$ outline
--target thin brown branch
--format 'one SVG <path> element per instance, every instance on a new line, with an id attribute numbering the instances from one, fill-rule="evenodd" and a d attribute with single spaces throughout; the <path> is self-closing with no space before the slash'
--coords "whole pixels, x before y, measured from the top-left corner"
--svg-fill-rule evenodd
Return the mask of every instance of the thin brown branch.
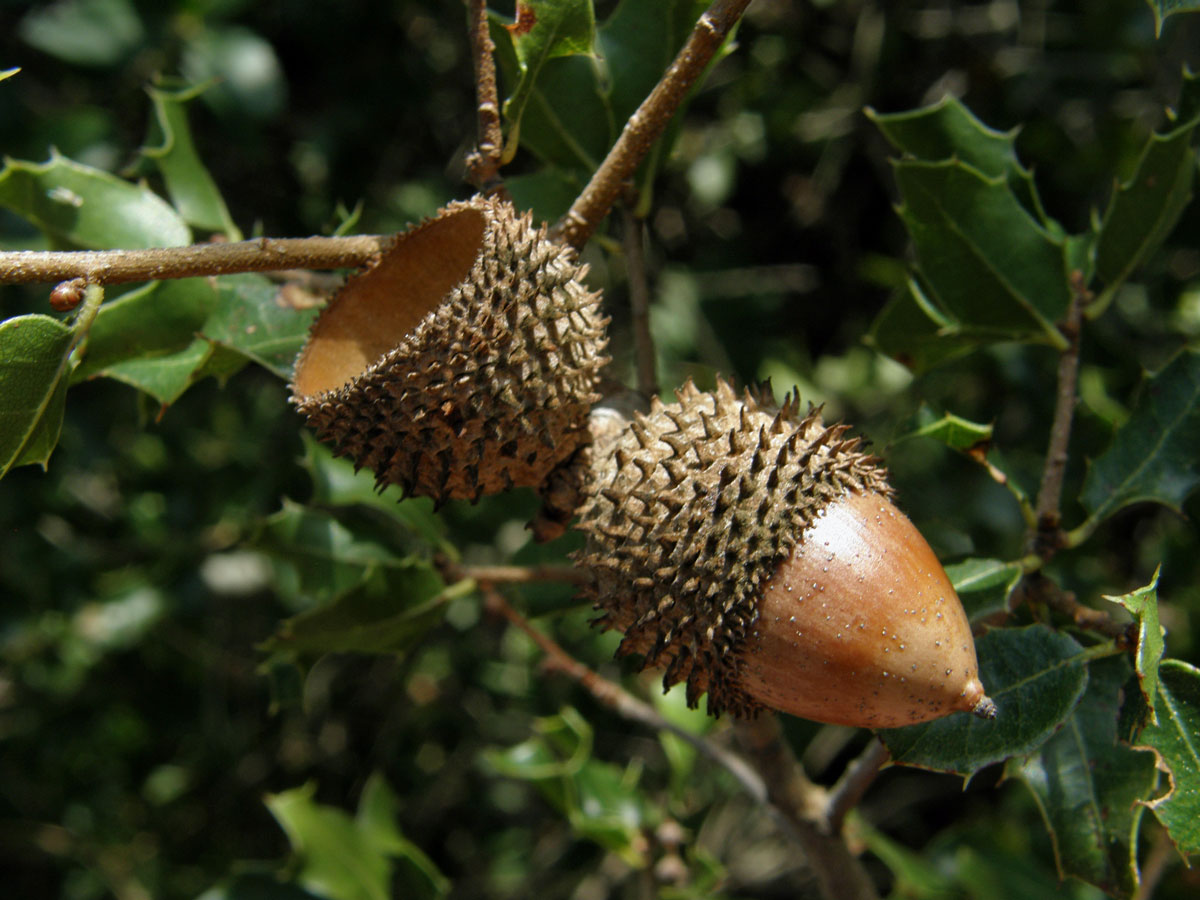
<path id="1" fill-rule="evenodd" d="M 873 737 L 859 757 L 852 762 L 829 793 L 825 815 L 828 833 L 835 834 L 840 833 L 847 813 L 857 805 L 869 787 L 874 781 L 889 758 L 889 754 L 885 746 L 877 737 Z"/>
<path id="2" fill-rule="evenodd" d="M 394 238 L 386 235 L 363 235 L 350 237 L 264 238 L 238 242 L 197 244 L 192 246 L 130 250 L 86 251 L 28 251 L 0 252 L 0 283 L 48 283 L 80 278 L 91 284 L 113 284 L 168 279 L 296 269 L 325 269 L 356 268 L 366 265 L 387 248 Z"/>
<path id="3" fill-rule="evenodd" d="M 1056 614 L 1073 622 L 1077 627 L 1094 632 L 1117 641 L 1119 645 L 1131 648 L 1137 644 L 1137 624 L 1133 622 L 1120 622 L 1106 612 L 1079 603 L 1074 593 L 1065 591 L 1050 579 L 1037 572 L 1026 577 L 1022 585 L 1026 601 L 1045 606 Z"/>
<path id="4" fill-rule="evenodd" d="M 649 305 L 650 300 L 643 245 L 645 229 L 643 220 L 626 207 L 623 214 L 624 228 L 624 246 L 629 285 L 631 316 L 631 326 L 633 330 L 638 391 L 645 397 L 654 397 L 658 392 L 655 345 L 650 327 Z"/>
<path id="5" fill-rule="evenodd" d="M 468 579 L 484 585 L 507 583 L 562 582 L 576 584 L 582 584 L 586 579 L 586 574 L 576 567 L 568 565 L 516 566 L 498 565 L 463 565 L 447 562 L 441 562 L 439 568 L 443 577 L 450 583 Z"/>
<path id="6" fill-rule="evenodd" d="M 497 185 L 503 142 L 494 55 L 495 48 L 490 36 L 486 0 L 470 0 L 470 25 L 476 89 L 478 132 L 478 145 L 467 158 L 468 180 L 480 190 L 492 189 Z"/>
<path id="7" fill-rule="evenodd" d="M 729 772 L 758 804 L 766 804 L 767 789 L 762 780 L 740 757 L 709 741 L 695 735 L 668 721 L 651 706 L 630 694 L 619 685 L 597 674 L 570 655 L 554 640 L 535 628 L 494 588 L 484 588 L 484 598 L 489 611 L 506 619 L 529 637 L 546 656 L 548 666 L 575 680 L 597 700 L 620 715 L 655 730 L 670 732 L 691 745 L 708 758 Z"/>
<path id="8" fill-rule="evenodd" d="M 1080 351 L 1082 310 L 1091 297 L 1081 272 L 1072 272 L 1071 297 L 1065 320 L 1059 328 L 1068 345 L 1059 358 L 1056 405 L 1041 483 L 1035 508 L 1037 529 L 1030 537 L 1029 550 L 1044 559 L 1050 559 L 1063 545 L 1060 504 L 1066 467 L 1069 457 L 1068 449 L 1076 401 Z"/>
<path id="9" fill-rule="evenodd" d="M 762 715 L 754 721 L 739 722 L 737 732 L 740 743 L 768 787 L 768 799 L 789 821 L 806 854 L 807 861 L 826 900 L 877 900 L 878 894 L 868 873 L 839 835 L 825 830 L 828 794 L 808 780 L 781 732 L 777 719 L 772 715 Z"/>
<path id="10" fill-rule="evenodd" d="M 749 4 L 750 0 L 715 0 L 698 21 L 692 33 L 660 81 L 626 123 L 622 133 L 571 208 L 553 228 L 554 235 L 577 249 L 582 249 L 597 226 L 608 214 L 624 186 L 663 131 L 689 91 Z"/>

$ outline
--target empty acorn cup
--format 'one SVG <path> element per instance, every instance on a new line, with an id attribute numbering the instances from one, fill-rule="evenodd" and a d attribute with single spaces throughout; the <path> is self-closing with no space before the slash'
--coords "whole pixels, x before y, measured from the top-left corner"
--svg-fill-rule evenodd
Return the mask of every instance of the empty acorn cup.
<path id="1" fill-rule="evenodd" d="M 481 196 L 450 204 L 433 217 L 399 236 L 376 264 L 348 281 L 315 322 L 295 366 L 291 398 L 320 439 L 332 443 L 335 453 L 375 472 L 377 487 L 399 484 L 407 495 L 470 500 L 518 486 L 535 486 L 588 439 L 587 413 L 596 399 L 607 336 L 598 293 L 587 289 L 573 249 L 547 239 L 544 227 L 534 227 L 530 213 L 518 214 L 509 202 Z"/>

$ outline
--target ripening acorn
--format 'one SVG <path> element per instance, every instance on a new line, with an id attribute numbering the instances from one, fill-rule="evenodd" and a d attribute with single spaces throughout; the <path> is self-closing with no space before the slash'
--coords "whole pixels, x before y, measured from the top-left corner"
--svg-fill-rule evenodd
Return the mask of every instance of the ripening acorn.
<path id="1" fill-rule="evenodd" d="M 648 413 L 635 415 L 620 429 L 607 428 L 581 454 L 579 526 L 588 539 L 575 561 L 592 576 L 583 590 L 602 612 L 598 624 L 625 632 L 618 652 L 642 654 L 644 666 L 664 667 L 664 688 L 685 681 L 690 706 L 707 692 L 709 712 L 748 716 L 768 707 L 823 722 L 878 728 L 908 725 L 964 710 L 989 718 L 996 712 L 980 681 L 973 639 L 965 612 L 937 558 L 909 520 L 894 506 L 884 470 L 841 425 L 825 425 L 816 410 L 799 416 L 794 395 L 778 407 L 766 390 L 738 395 L 723 381 L 713 393 L 702 392 L 689 382 L 671 405 L 655 400 Z"/>
<path id="2" fill-rule="evenodd" d="M 518 214 L 509 202 L 482 196 L 450 204 L 431 219 L 398 236 L 376 264 L 349 280 L 316 320 L 296 363 L 291 398 L 321 439 L 332 443 L 336 452 L 375 472 L 378 487 L 398 483 L 408 495 L 468 500 L 520 486 L 536 486 L 588 439 L 587 414 L 596 399 L 607 339 L 599 294 L 584 287 L 585 266 L 579 264 L 572 248 L 548 239 L 544 227 L 534 227 L 530 213 Z"/>

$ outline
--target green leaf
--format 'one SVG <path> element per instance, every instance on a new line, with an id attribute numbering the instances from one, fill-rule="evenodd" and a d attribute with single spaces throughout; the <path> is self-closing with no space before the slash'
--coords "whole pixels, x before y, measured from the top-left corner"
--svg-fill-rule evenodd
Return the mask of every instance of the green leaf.
<path id="1" fill-rule="evenodd" d="M 542 170 L 542 175 L 559 170 L 582 173 L 577 180 L 585 181 L 603 158 L 615 137 L 615 125 L 609 106 L 602 94 L 595 62 L 590 58 L 573 56 L 548 60 L 529 88 L 520 122 L 509 134 L 510 146 L 515 136 L 519 143 L 552 168 Z M 507 83 L 518 84 L 523 79 L 512 39 L 504 26 L 493 21 L 492 34 L 497 50 L 497 60 Z M 506 152 L 516 150 L 511 145 Z"/>
<path id="2" fill-rule="evenodd" d="M 39 6 L 24 17 L 18 27 L 18 33 L 27 44 L 64 62 L 90 66 L 111 66 L 124 60 L 143 41 L 144 29 L 131 0 L 62 0 L 56 3 Z"/>
<path id="3" fill-rule="evenodd" d="M 391 856 L 406 863 L 409 870 L 407 877 L 398 878 L 406 887 L 406 896 L 421 897 L 441 897 L 450 891 L 451 884 L 423 851 L 403 835 L 396 822 L 400 812 L 399 798 L 380 773 L 374 772 L 368 779 L 363 791 L 356 816 L 356 823 L 361 831 L 372 843 Z"/>
<path id="4" fill-rule="evenodd" d="M 1108 600 L 1120 604 L 1133 615 L 1138 623 L 1138 634 L 1135 658 L 1136 673 L 1150 722 L 1157 722 L 1155 710 L 1158 691 L 1158 672 L 1164 649 L 1164 630 L 1159 622 L 1157 595 L 1157 585 L 1161 567 L 1155 573 L 1151 583 L 1129 594 L 1118 596 L 1104 596 Z"/>
<path id="5" fill-rule="evenodd" d="M 994 614 L 1008 612 L 1010 598 L 1024 572 L 1019 564 L 990 559 L 968 559 L 946 567 L 946 572 L 961 600 L 970 620 L 978 621 Z"/>
<path id="6" fill-rule="evenodd" d="M 1021 164 L 1016 154 L 1015 143 L 1019 129 L 1002 132 L 986 126 L 957 98 L 948 95 L 935 104 L 915 110 L 891 114 L 881 114 L 870 108 L 865 111 L 867 116 L 897 150 L 915 159 L 930 162 L 959 160 L 990 178 L 1002 178 L 1018 199 L 1022 207 L 1056 234 L 1062 229 L 1045 214 L 1030 171 Z"/>
<path id="7" fill-rule="evenodd" d="M 1111 895 L 1132 895 L 1137 885 L 1136 836 L 1144 801 L 1154 789 L 1157 778 L 1153 755 L 1118 744 L 1117 728 L 1122 688 L 1128 678 L 1130 666 L 1124 656 L 1094 661 L 1090 666 L 1088 686 L 1082 700 L 1062 727 L 1032 755 L 1009 762 L 1005 773 L 1023 781 L 1035 797 L 1052 840 L 1060 877 L 1074 876 L 1099 887 Z"/>
<path id="8" fill-rule="evenodd" d="M 8 159 L 0 175 L 0 204 L 28 221 L 59 243 L 90 249 L 134 249 L 186 245 L 192 241 L 188 227 L 171 206 L 143 185 L 132 184 L 103 171 L 70 160 L 53 151 L 44 165 Z"/>
<path id="9" fill-rule="evenodd" d="M 269 517 L 264 523 L 254 542 L 258 548 L 292 567 L 298 595 L 311 601 L 338 598 L 365 585 L 374 575 L 392 570 L 404 581 L 409 577 L 432 578 L 418 594 L 425 600 L 441 587 L 441 581 L 432 576 L 427 564 L 408 556 L 398 556 L 386 543 L 365 538 L 350 529 L 329 512 L 307 507 L 285 498 L 281 510 Z M 391 607 L 378 612 L 398 612 L 393 600 Z"/>
<path id="10" fill-rule="evenodd" d="M 879 732 L 895 763 L 969 775 L 990 764 L 1035 750 L 1067 719 L 1086 686 L 1087 674 L 1082 648 L 1072 638 L 1036 624 L 1022 629 L 993 629 L 976 642 L 981 678 L 989 696 L 997 703 L 998 715 L 994 720 L 984 720 L 963 712 L 932 722 Z"/>
<path id="11" fill-rule="evenodd" d="M 951 324 L 950 332 L 981 339 L 1043 342 L 1061 346 L 1064 340 L 1053 323 L 1065 313 L 1070 297 L 1062 238 L 1051 233 L 1023 207 L 1002 176 L 989 176 L 957 160 L 934 163 L 901 159 L 893 164 L 903 203 L 898 210 L 909 231 L 915 247 L 918 266 L 932 300 Z"/>
<path id="12" fill-rule="evenodd" d="M 279 287 L 261 275 L 245 274 L 209 279 L 184 279 L 150 283 L 102 306 L 92 329 L 87 352 L 75 374 L 76 380 L 99 376 L 112 377 L 148 393 L 163 404 L 171 404 L 190 386 L 213 371 L 211 365 L 219 358 L 223 363 L 219 373 L 226 374 L 239 363 L 217 352 L 221 347 L 235 352 L 242 359 L 259 363 L 280 377 L 289 377 L 292 363 L 304 341 L 316 310 L 294 308 L 281 304 Z"/>
<path id="13" fill-rule="evenodd" d="M 642 866 L 646 864 L 643 828 L 652 825 L 653 813 L 647 808 L 638 785 L 638 768 L 622 769 L 591 757 L 594 736 L 591 727 L 577 710 L 566 708 L 557 716 L 536 720 L 534 737 L 509 749 L 488 751 L 484 758 L 489 768 L 496 774 L 534 782 L 549 802 L 566 816 L 576 834 L 618 854 L 630 866 Z"/>
<path id="14" fill-rule="evenodd" d="M 1163 24 L 1166 18 L 1177 13 L 1200 11 L 1200 0 L 1146 0 L 1154 14 L 1156 36 L 1161 36 Z"/>
<path id="15" fill-rule="evenodd" d="M 1168 831 L 1176 847 L 1187 856 L 1200 852 L 1200 730 L 1200 669 L 1180 660 L 1165 660 L 1159 670 L 1158 723 L 1145 727 L 1136 746 L 1155 751 L 1169 775 L 1170 781 L 1168 792 L 1148 805 Z"/>
<path id="16" fill-rule="evenodd" d="M 301 433 L 306 451 L 300 465 L 308 471 L 313 483 L 313 492 L 310 502 L 313 506 L 331 507 L 361 506 L 376 510 L 430 546 L 453 557 L 457 551 L 447 540 L 445 523 L 434 513 L 432 500 L 422 497 L 400 498 L 398 488 L 389 488 L 381 492 L 376 488 L 374 475 L 369 470 L 357 469 L 351 461 L 343 457 L 335 457 L 328 446 L 320 442 L 307 430 Z"/>
<path id="17" fill-rule="evenodd" d="M 321 896 L 343 900 L 390 900 L 392 868 L 388 853 L 374 842 L 365 830 L 342 810 L 314 802 L 316 787 L 311 783 L 302 787 L 267 796 L 264 802 L 287 836 L 300 865 L 296 880 L 301 886 Z"/>
<path id="18" fill-rule="evenodd" d="M 185 106 L 206 89 L 207 84 L 171 92 L 154 86 L 148 89 L 154 112 L 147 141 L 141 152 L 145 158 L 152 160 L 162 174 L 169 195 L 177 211 L 191 225 L 205 230 L 222 233 L 231 241 L 241 240 L 241 234 L 232 220 L 217 185 L 199 157 L 192 139 Z"/>
<path id="19" fill-rule="evenodd" d="M 1138 403 L 1127 422 L 1116 432 L 1108 449 L 1088 467 L 1080 499 L 1090 513 L 1090 521 L 1099 522 L 1126 506 L 1143 501 L 1159 502 L 1177 511 L 1200 481 L 1200 459 L 1194 451 L 1200 444 L 1200 351 L 1185 350 L 1179 354 L 1160 372 L 1148 379 Z"/>
<path id="20" fill-rule="evenodd" d="M 277 875 L 267 872 L 239 872 L 201 895 L 196 900 L 323 900 L 319 897 L 294 885 L 281 881 Z"/>
<path id="21" fill-rule="evenodd" d="M 519 76 L 515 86 L 504 104 L 504 113 L 510 124 L 509 146 L 506 151 L 506 158 L 510 158 L 515 151 L 522 118 L 543 66 L 551 59 L 575 55 L 594 56 L 595 28 L 594 12 L 591 0 L 517 0 L 516 21 L 506 28 L 516 57 Z"/>
<path id="22" fill-rule="evenodd" d="M 605 83 L 604 88 L 609 101 L 613 121 L 620 127 L 639 106 L 661 78 L 690 34 L 698 19 L 708 4 L 699 0 L 664 0 L 649 4 L 642 0 L 622 0 L 600 28 L 597 37 L 597 48 L 604 63 Z"/>
<path id="23" fill-rule="evenodd" d="M 0 81 L 3 81 L 11 77 L 20 72 L 20 67 L 14 67 L 6 70 L 0 70 Z"/>
<path id="24" fill-rule="evenodd" d="M 916 415 L 916 428 L 907 434 L 903 435 L 902 439 L 912 437 L 923 437 L 932 439 L 954 450 L 965 451 L 991 440 L 993 431 L 992 425 L 972 422 L 950 413 L 943 413 L 939 418 L 929 405 L 922 405 Z"/>
<path id="25" fill-rule="evenodd" d="M 904 289 L 895 293 L 877 316 L 865 341 L 870 345 L 919 374 L 962 355 L 974 347 L 976 342 L 963 339 L 953 332 L 953 324 L 929 304 L 916 280 L 911 278 Z"/>
<path id="26" fill-rule="evenodd" d="M 283 379 L 291 378 L 294 361 L 306 339 L 317 309 L 297 309 L 282 303 L 279 285 L 260 275 L 246 273 L 221 277 L 209 283 L 216 292 L 215 302 L 202 330 L 203 336 L 232 349 Z"/>
<path id="27" fill-rule="evenodd" d="M 41 315 L 23 315 L 0 322 L 0 478 L 16 465 L 39 464 L 44 467 L 56 443 L 62 423 L 66 384 L 74 338 L 73 330 L 54 318 Z"/>
<path id="28" fill-rule="evenodd" d="M 1167 133 L 1150 135 L 1130 180 L 1116 186 L 1100 226 L 1095 252 L 1097 271 L 1111 289 L 1125 281 L 1164 241 L 1191 200 L 1197 161 L 1191 142 L 1200 118 L 1194 117 Z"/>

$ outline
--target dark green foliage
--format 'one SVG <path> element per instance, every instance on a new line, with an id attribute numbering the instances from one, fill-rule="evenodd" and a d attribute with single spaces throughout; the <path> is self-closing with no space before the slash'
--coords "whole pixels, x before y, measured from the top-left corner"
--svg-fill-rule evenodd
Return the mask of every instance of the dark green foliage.
<path id="1" fill-rule="evenodd" d="M 1193 2 L 1001 4 L 755 2 L 726 54 L 637 174 L 638 208 L 645 211 L 661 384 L 770 378 L 874 439 L 905 509 L 940 552 L 976 624 L 984 679 L 1002 714 L 994 723 L 959 716 L 885 736 L 899 761 L 956 775 L 889 767 L 851 818 L 882 887 L 898 897 L 1128 897 L 1150 848 L 1166 843 L 1196 855 L 1200 591 L 1196 483 L 1200 212 L 1192 199 L 1200 92 L 1200 20 Z M 265 275 L 237 275 L 109 289 L 102 305 L 51 316 L 45 286 L 0 288 L 0 861 L 12 896 L 266 898 L 659 896 L 665 898 L 804 896 L 812 882 L 769 817 L 687 742 L 631 724 L 552 671 L 527 637 L 489 615 L 474 580 L 447 583 L 448 564 L 563 564 L 579 535 L 535 548 L 524 527 L 537 509 L 529 491 L 444 508 L 384 491 L 303 434 L 284 385 L 324 284 L 286 291 Z M 396 230 L 465 194 L 458 161 L 474 137 L 472 76 L 461 3 L 68 1 L 0 11 L 7 46 L 0 83 L 0 244 L 5 250 L 167 246 L 218 237 Z M 511 2 L 493 10 L 515 159 L 504 173 L 519 204 L 550 218 L 565 209 L 680 44 L 704 3 L 538 1 L 545 32 L 510 38 Z M 1128 652 L 1050 612 L 1023 588 L 1027 532 L 1051 423 L 1062 313 L 1078 288 L 1086 288 L 1079 397 L 1061 508 L 1068 542 L 1040 573 L 1087 605 L 1131 621 Z M 724 740 L 727 728 L 609 661 L 620 637 L 596 633 L 568 584 L 509 587 L 505 596 L 581 661 L 624 683 L 683 729 Z M 632 380 L 626 278 L 615 227 L 585 255 L 613 321 L 611 376 Z M 791 720 L 786 732 L 814 778 L 832 784 L 865 737 Z M 1155 897 L 1193 896 L 1195 875 L 1171 864 Z"/>

